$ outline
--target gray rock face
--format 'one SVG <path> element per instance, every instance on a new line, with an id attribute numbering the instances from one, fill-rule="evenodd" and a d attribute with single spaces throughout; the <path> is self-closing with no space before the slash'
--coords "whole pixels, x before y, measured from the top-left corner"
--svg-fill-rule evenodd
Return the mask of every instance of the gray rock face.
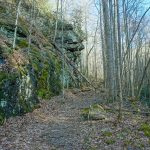
<path id="1" fill-rule="evenodd" d="M 61 46 L 62 40 L 62 36 L 63 38 L 63 48 L 67 49 L 66 50 L 71 52 L 80 51 L 84 49 L 84 44 L 83 46 L 82 41 L 76 33 L 74 32 L 73 27 L 71 24 L 64 24 L 63 27 L 64 30 L 62 32 L 62 28 L 60 27 L 61 25 L 58 26 L 58 30 L 57 35 L 55 40 L 57 44 Z"/>
<path id="2" fill-rule="evenodd" d="M 55 41 L 60 48 L 63 49 L 64 49 L 66 55 L 70 60 L 70 62 L 73 62 L 76 67 L 80 65 L 79 64 L 81 60 L 81 52 L 84 48 L 84 46 L 82 42 L 82 41 L 78 35 L 73 29 L 73 25 L 67 23 L 63 23 L 63 26 L 62 24 L 62 22 L 58 21 L 58 25 L 57 30 Z M 78 81 L 79 84 L 80 80 L 80 77 L 73 69 L 71 70 L 70 70 L 74 76 L 75 77 L 74 79 Z M 64 78 L 67 78 L 69 83 L 72 83 L 72 78 L 71 78 L 67 76 Z M 78 84 L 74 86 L 76 86 L 76 87 L 80 85 Z M 62 29 L 62 25 L 63 27 L 63 31 Z M 53 28 L 55 29 L 54 26 Z M 62 44 L 63 41 L 63 46 Z"/>

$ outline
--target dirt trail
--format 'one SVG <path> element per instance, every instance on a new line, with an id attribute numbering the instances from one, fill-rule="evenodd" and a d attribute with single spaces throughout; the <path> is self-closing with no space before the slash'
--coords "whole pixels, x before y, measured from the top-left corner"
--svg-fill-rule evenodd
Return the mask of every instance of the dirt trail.
<path id="1" fill-rule="evenodd" d="M 1 137 L 0 142 L 0 149 L 5 150 L 16 150 L 14 149 L 21 150 L 44 150 L 59 149 L 66 150 L 81 149 L 85 149 L 84 144 L 84 138 L 90 130 L 91 126 L 87 121 L 83 121 L 80 116 L 80 111 L 82 108 L 90 106 L 90 105 L 98 102 L 101 100 L 94 100 L 94 96 L 90 93 L 79 93 L 75 95 L 70 92 L 69 91 L 63 100 L 61 96 L 54 97 L 49 101 L 41 101 L 41 108 L 36 110 L 32 113 L 27 114 L 22 117 L 10 118 L 4 126 L 0 130 L 1 130 L 0 137 Z"/>
<path id="2" fill-rule="evenodd" d="M 123 123 L 122 127 L 114 127 L 112 122 L 100 121 L 91 121 L 93 122 L 83 121 L 80 115 L 81 109 L 89 106 L 95 103 L 101 103 L 101 99 L 98 94 L 95 101 L 93 92 L 87 91 L 89 92 L 80 92 L 76 94 L 72 94 L 71 92 L 67 92 L 64 99 L 60 96 L 53 97 L 50 101 L 41 101 L 41 108 L 37 109 L 33 112 L 29 113 L 24 116 L 17 117 L 8 119 L 6 123 L 0 129 L 0 150 L 89 150 L 95 149 L 98 150 L 107 150 L 111 149 L 118 150 L 122 150 L 124 144 L 121 139 L 117 139 L 117 141 L 113 143 L 107 143 L 106 139 L 108 139 L 102 135 L 103 131 L 107 131 L 118 133 L 113 137 L 112 133 L 112 139 L 116 138 L 119 131 L 122 133 L 123 125 L 126 125 L 125 129 L 128 128 L 129 120 L 127 120 L 127 126 L 126 122 Z M 147 144 L 145 137 L 142 137 L 141 142 Z M 129 128 L 130 130 L 135 129 L 135 126 L 130 126 Z M 135 147 L 127 146 L 131 150 L 135 149 Z M 125 142 L 129 135 L 125 135 Z M 109 133 L 108 137 L 109 139 L 111 134 Z M 135 132 L 129 134 L 133 134 L 134 136 Z M 108 138 L 109 142 L 114 142 L 110 141 Z"/>

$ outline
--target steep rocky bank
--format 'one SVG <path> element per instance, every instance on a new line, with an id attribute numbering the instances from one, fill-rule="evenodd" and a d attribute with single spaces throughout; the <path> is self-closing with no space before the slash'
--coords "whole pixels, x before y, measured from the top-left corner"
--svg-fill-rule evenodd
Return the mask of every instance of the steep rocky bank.
<path id="1" fill-rule="evenodd" d="M 30 12 L 32 8 L 29 4 L 25 3 L 21 3 L 20 14 L 18 24 L 16 43 L 16 47 L 13 51 L 12 46 L 14 36 L 16 13 L 16 8 L 15 4 L 6 3 L 3 0 L 0 4 L 0 69 L 0 123 L 2 124 L 5 119 L 11 116 L 21 115 L 27 112 L 34 111 L 32 110 L 36 108 L 39 101 L 38 98 L 43 98 L 48 99 L 52 96 L 56 95 L 60 93 L 62 88 L 61 82 L 62 74 L 62 65 L 61 58 L 56 51 L 51 42 L 54 37 L 56 19 L 54 15 L 44 15 L 39 12 L 38 8 L 35 9 L 33 13 L 31 18 Z M 65 22 L 63 26 L 64 28 L 64 33 L 60 32 L 61 20 L 58 23 L 58 32 L 56 35 L 56 39 L 55 41 L 61 49 L 61 39 L 62 33 L 64 37 L 63 47 L 68 56 L 70 56 L 70 60 L 76 61 L 80 56 L 80 52 L 84 47 L 81 40 L 78 36 L 73 30 L 73 26 Z M 31 39 L 31 42 L 28 40 Z"/>

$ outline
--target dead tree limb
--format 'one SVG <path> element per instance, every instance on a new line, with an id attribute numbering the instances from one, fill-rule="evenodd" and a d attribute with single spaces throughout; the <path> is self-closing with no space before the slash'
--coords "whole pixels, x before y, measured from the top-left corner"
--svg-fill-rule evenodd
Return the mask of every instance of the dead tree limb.
<path id="1" fill-rule="evenodd" d="M 70 61 L 68 57 L 65 55 L 64 55 L 66 63 L 74 69 L 83 79 L 85 79 L 86 82 L 95 89 L 97 88 L 93 85 L 92 84 L 80 71 L 76 68 L 74 63 Z M 57 44 L 57 43 L 52 42 L 52 44 L 54 47 L 59 53 L 59 55 L 63 56 L 61 55 L 63 54 L 61 49 Z"/>

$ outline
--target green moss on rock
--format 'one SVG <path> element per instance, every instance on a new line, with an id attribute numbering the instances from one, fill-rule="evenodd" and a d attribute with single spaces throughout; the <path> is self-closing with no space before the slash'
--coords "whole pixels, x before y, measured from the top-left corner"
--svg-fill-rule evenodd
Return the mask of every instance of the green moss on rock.
<path id="1" fill-rule="evenodd" d="M 60 64 L 61 64 L 58 60 L 58 58 L 51 52 L 47 50 L 46 50 L 42 52 L 38 51 L 39 50 L 35 47 L 32 47 L 31 56 L 31 61 L 32 67 L 35 72 L 35 77 L 37 81 L 37 88 L 38 96 L 45 99 L 48 99 L 53 96 L 59 94 L 62 88 L 61 83 L 60 77 L 61 73 L 61 68 Z"/>
<path id="2" fill-rule="evenodd" d="M 100 120 L 108 118 L 106 117 L 106 113 L 102 106 L 98 105 L 100 104 L 95 104 L 89 107 L 90 108 L 85 108 L 81 110 L 81 115 L 85 120 L 89 119 L 94 120 Z"/>
<path id="3" fill-rule="evenodd" d="M 31 43 L 31 50 L 28 49 L 28 39 L 30 24 L 24 17 L 20 16 L 19 15 L 18 24 L 16 39 L 16 47 L 17 51 L 13 52 L 12 47 L 13 39 L 14 35 L 15 25 L 14 23 L 16 18 L 13 11 L 6 16 L 0 18 L 0 26 L 2 29 L 0 32 L 1 36 L 0 43 L 0 55 L 6 59 L 8 64 L 7 68 L 3 68 L 4 71 L 0 72 L 0 102 L 2 111 L 0 111 L 1 120 L 3 120 L 4 116 L 7 117 L 19 115 L 32 111 L 36 106 L 38 102 L 38 97 L 46 99 L 50 99 L 51 97 L 60 93 L 62 88 L 61 81 L 62 74 L 61 61 L 50 49 L 54 49 L 49 40 L 51 35 L 54 35 L 54 31 L 51 27 L 55 21 L 50 18 L 40 18 L 40 23 L 35 25 L 32 31 L 32 35 L 33 37 Z M 67 41 L 77 40 L 78 43 L 72 45 L 72 48 L 77 50 L 81 44 L 81 40 L 79 40 L 77 35 L 74 32 L 72 26 L 67 24 L 64 27 L 66 43 L 68 43 Z M 5 12 L 5 6 L 1 9 L 0 5 L 1 12 Z M 6 10 L 10 10 L 6 5 Z M 58 45 L 62 43 L 58 40 Z M 94 105 L 92 109 L 97 109 Z M 40 26 L 42 22 L 43 26 Z M 71 37 L 69 35 L 71 31 Z M 25 10 L 22 8 L 23 12 Z M 66 49 L 68 45 L 67 44 Z"/>

